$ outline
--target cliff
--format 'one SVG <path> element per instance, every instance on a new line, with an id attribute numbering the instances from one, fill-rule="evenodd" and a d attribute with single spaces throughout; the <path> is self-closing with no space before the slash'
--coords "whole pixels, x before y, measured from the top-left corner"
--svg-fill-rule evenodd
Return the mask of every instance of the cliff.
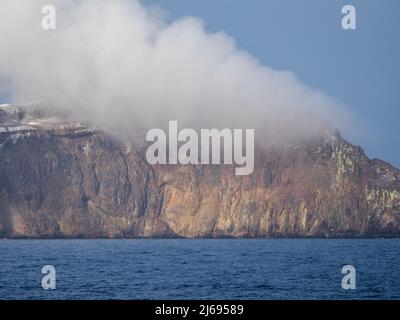
<path id="1" fill-rule="evenodd" d="M 0 237 L 299 237 L 367 237 L 400 235 L 400 171 L 381 160 L 369 160 L 360 147 L 353 146 L 336 134 L 302 143 L 271 148 L 257 152 L 254 173 L 248 176 L 234 176 L 234 167 L 226 165 L 167 165 L 149 166 L 144 157 L 144 150 L 78 123 L 62 120 L 33 107 L 0 106 Z"/>

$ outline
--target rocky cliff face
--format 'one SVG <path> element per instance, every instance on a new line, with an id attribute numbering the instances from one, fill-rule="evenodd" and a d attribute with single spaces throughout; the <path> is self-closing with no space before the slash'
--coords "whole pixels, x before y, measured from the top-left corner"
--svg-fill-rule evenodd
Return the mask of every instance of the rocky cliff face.
<path id="1" fill-rule="evenodd" d="M 270 149 L 257 153 L 254 173 L 249 176 L 235 176 L 233 167 L 225 165 L 149 166 L 145 159 L 143 150 L 76 123 L 62 121 L 36 109 L 3 105 L 0 109 L 0 237 L 333 237 L 400 236 L 400 171 L 380 160 L 369 160 L 360 147 L 355 147 L 336 134 L 310 142 Z"/>

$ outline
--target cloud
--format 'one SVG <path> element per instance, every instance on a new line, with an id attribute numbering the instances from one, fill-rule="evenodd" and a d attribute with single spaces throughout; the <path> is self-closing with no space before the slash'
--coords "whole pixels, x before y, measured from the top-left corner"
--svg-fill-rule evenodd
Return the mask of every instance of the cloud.
<path id="1" fill-rule="evenodd" d="M 256 140 L 266 143 L 286 142 L 300 137 L 306 138 L 321 134 L 328 126 L 350 131 L 354 125 L 351 115 L 340 103 L 320 92 L 302 84 L 292 72 L 278 71 L 261 64 L 250 53 L 237 49 L 234 40 L 223 32 L 211 33 L 206 32 L 202 20 L 194 17 L 186 17 L 172 22 L 167 20 L 156 10 L 150 10 L 137 1 L 80 1 L 2 0 L 1 5 L 2 16 L 0 20 L 0 83 L 5 84 L 0 91 L 18 101 L 45 101 L 55 108 L 70 111 L 74 116 L 111 132 L 144 138 L 144 131 L 156 127 L 166 127 L 169 120 L 177 120 L 180 126 L 198 128 L 255 128 Z M 41 28 L 41 6 L 49 3 L 55 5 L 57 12 L 57 30 L 47 32 Z"/>

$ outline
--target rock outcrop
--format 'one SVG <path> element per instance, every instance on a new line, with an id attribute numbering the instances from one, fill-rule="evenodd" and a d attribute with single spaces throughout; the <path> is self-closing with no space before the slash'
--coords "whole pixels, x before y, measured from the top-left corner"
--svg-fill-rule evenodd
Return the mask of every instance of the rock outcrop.
<path id="1" fill-rule="evenodd" d="M 0 237 L 253 237 L 388 237 L 400 235 L 400 171 L 383 161 L 368 159 L 361 148 L 352 145 L 336 134 L 295 145 L 288 145 L 257 152 L 254 173 L 248 176 L 234 176 L 234 167 L 227 165 L 149 165 L 144 158 L 144 150 L 77 123 L 52 117 L 38 109 L 26 107 L 2 106 L 0 110 Z"/>

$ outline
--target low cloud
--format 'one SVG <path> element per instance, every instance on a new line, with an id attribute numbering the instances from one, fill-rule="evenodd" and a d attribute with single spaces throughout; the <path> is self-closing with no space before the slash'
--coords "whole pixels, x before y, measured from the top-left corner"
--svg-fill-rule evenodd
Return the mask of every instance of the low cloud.
<path id="1" fill-rule="evenodd" d="M 87 121 L 107 131 L 144 139 L 144 131 L 156 127 L 166 128 L 169 120 L 177 120 L 180 127 L 205 128 L 254 128 L 259 143 L 279 143 L 323 134 L 329 128 L 338 128 L 349 133 L 353 126 L 351 114 L 339 103 L 320 92 L 302 84 L 292 72 L 278 71 L 261 64 L 249 53 L 238 49 L 234 40 L 223 32 L 212 33 L 206 32 L 202 20 L 194 17 L 186 17 L 172 22 L 165 19 L 163 14 L 156 10 L 147 8 L 137 1 L 78 1 L 2 0 L 0 24 L 0 74 L 1 92 L 15 101 L 44 101 L 56 109 L 67 110 L 82 121 Z M 53 4 L 57 11 L 57 30 L 47 32 L 41 28 L 41 9 L 44 4 Z"/>

